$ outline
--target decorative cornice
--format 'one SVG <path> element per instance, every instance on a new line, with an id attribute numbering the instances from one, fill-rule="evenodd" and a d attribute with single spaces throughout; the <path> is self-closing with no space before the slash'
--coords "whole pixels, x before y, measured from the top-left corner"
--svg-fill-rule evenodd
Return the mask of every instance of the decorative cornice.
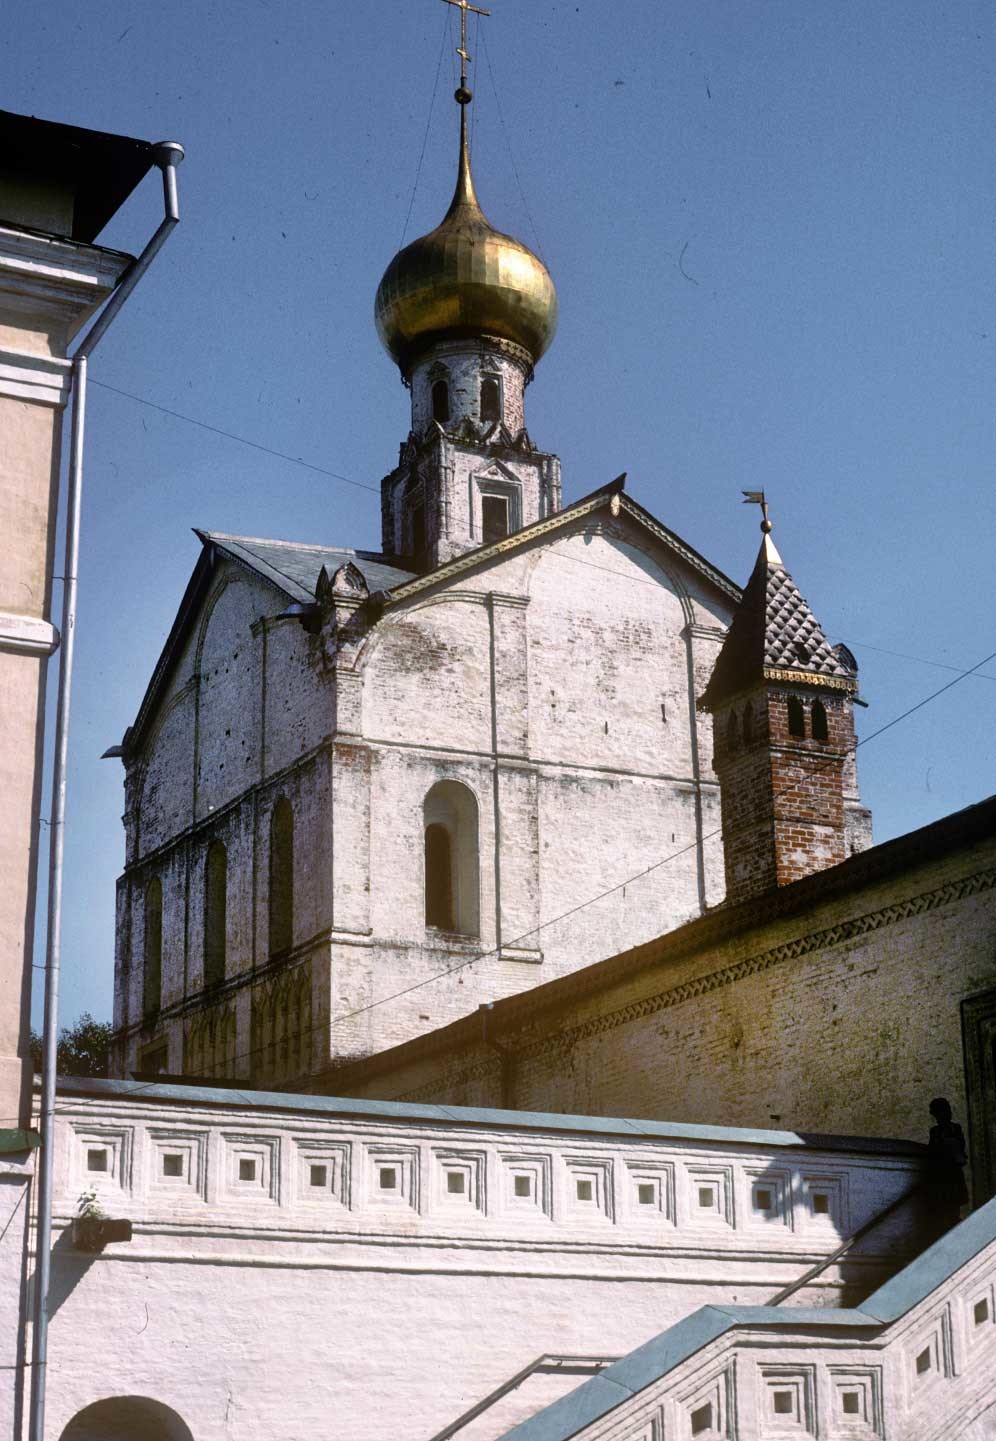
<path id="1" fill-rule="evenodd" d="M 133 258 L 124 253 L 15 229 L 0 225 L 0 307 L 36 316 L 43 315 L 77 327 L 109 294 Z"/>
<path id="2" fill-rule="evenodd" d="M 851 693 L 857 690 L 857 681 L 849 678 L 828 676 L 805 670 L 783 669 L 764 666 L 762 670 L 763 680 L 831 689 Z"/>
<path id="3" fill-rule="evenodd" d="M 59 633 L 56 627 L 43 619 L 12 613 L 0 612 L 0 649 L 47 658 L 58 648 L 60 641 Z"/>
<path id="4" fill-rule="evenodd" d="M 65 359 L 16 350 L 0 348 L 0 396 L 36 401 L 58 407 L 64 406 L 70 390 L 72 363 Z"/>
<path id="5" fill-rule="evenodd" d="M 527 1043 L 518 1054 L 529 1055 L 541 1053 L 549 1044 L 567 1048 L 579 1041 L 678 1005 L 814 952 L 838 946 L 913 917 L 928 913 L 966 897 L 983 893 L 996 888 L 996 868 L 990 868 L 832 926 L 817 930 L 649 996 L 563 1031 Z"/>

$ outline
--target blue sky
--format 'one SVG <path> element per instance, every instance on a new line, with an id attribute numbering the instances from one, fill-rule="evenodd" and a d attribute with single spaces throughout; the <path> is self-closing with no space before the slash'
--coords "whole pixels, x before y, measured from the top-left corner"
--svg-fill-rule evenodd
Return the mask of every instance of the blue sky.
<path id="1" fill-rule="evenodd" d="M 471 31 L 475 176 L 490 220 L 539 248 L 559 287 L 561 329 L 526 398 L 531 435 L 562 458 L 567 501 L 627 470 L 632 494 L 733 577 L 746 581 L 758 543 L 757 512 L 739 506 L 741 488 L 766 488 L 782 555 L 830 635 L 856 651 L 870 708 L 858 717 L 866 735 L 996 648 L 991 618 L 996 372 L 994 89 L 996 11 L 972 0 L 755 0 L 751 3 L 551 3 L 493 0 L 485 53 Z M 372 486 L 393 464 L 407 428 L 407 396 L 375 337 L 371 303 L 380 274 L 401 241 L 424 138 L 427 144 L 406 238 L 436 224 L 452 191 L 456 130 L 454 33 L 439 0 L 139 4 L 92 0 L 90 5 L 22 8 L 5 34 L 5 108 L 151 139 L 179 138 L 189 153 L 180 175 L 183 222 L 93 360 L 91 378 Z M 63 1018 L 111 1012 L 114 880 L 123 862 L 121 767 L 97 759 L 132 720 L 198 551 L 190 526 L 377 548 L 378 497 L 199 429 L 94 385 L 90 400 L 67 858 Z M 862 786 L 882 841 L 993 792 L 995 662 L 859 752 Z M 104 243 L 136 250 L 160 217 L 157 185 L 151 178 L 104 234 Z"/>

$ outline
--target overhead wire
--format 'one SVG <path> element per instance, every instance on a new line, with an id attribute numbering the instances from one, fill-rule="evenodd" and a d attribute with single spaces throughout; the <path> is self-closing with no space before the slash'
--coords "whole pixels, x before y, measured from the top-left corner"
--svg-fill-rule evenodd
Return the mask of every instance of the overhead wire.
<path id="1" fill-rule="evenodd" d="M 448 10 L 444 17 L 442 33 L 426 125 L 407 212 L 398 249 L 403 248 L 409 225 L 428 141 L 442 64 L 443 54 L 450 28 L 450 15 Z"/>

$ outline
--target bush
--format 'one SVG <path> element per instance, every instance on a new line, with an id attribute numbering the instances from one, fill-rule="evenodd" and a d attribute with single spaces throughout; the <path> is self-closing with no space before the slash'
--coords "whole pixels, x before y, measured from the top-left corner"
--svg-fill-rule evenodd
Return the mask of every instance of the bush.
<path id="1" fill-rule="evenodd" d="M 109 1069 L 110 1046 L 113 1029 L 110 1023 L 96 1021 L 89 1012 L 83 1012 L 73 1027 L 61 1027 L 57 1049 L 57 1069 L 59 1074 L 95 1077 L 106 1077 Z M 42 1038 L 32 1030 L 31 1037 L 31 1052 L 36 1070 L 40 1070 L 42 1062 Z"/>

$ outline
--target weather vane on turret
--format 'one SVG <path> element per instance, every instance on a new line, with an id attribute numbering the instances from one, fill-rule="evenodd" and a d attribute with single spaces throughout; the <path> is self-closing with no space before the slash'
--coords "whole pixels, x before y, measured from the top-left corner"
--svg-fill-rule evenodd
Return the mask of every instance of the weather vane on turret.
<path id="1" fill-rule="evenodd" d="M 461 77 L 460 86 L 455 93 L 455 97 L 460 105 L 467 105 L 472 100 L 472 94 L 467 85 L 467 67 L 471 58 L 467 50 L 467 15 L 468 11 L 479 15 L 490 16 L 491 11 L 471 5 L 468 0 L 444 0 L 445 3 L 455 6 L 461 11 L 461 43 L 456 52 L 461 58 Z"/>
<path id="2" fill-rule="evenodd" d="M 763 490 L 752 491 L 743 489 L 744 503 L 758 504 L 761 508 L 762 514 L 761 531 L 767 535 L 772 531 L 772 525 L 769 519 L 767 501 Z M 450 3 L 458 3 L 458 0 L 450 0 Z"/>

